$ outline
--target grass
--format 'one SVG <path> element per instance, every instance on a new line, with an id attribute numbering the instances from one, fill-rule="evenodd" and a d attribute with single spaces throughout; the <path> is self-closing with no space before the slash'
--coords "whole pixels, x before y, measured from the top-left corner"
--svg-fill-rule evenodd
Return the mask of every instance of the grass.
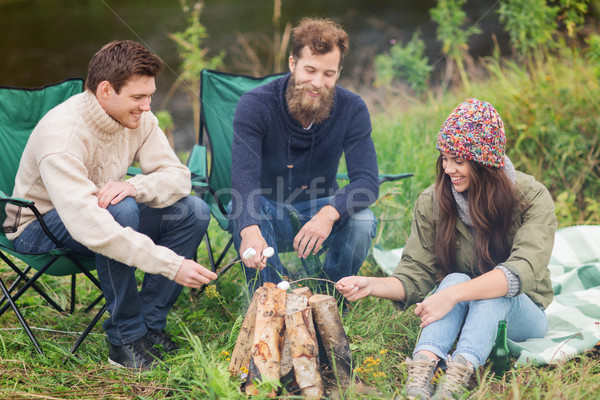
<path id="1" fill-rule="evenodd" d="M 412 207 L 419 193 L 434 181 L 435 139 L 439 128 L 452 109 L 467 97 L 472 96 L 493 103 L 505 120 L 508 139 L 508 154 L 518 168 L 534 175 L 549 187 L 555 200 L 561 227 L 578 223 L 600 223 L 597 195 L 600 191 L 600 174 L 598 170 L 598 127 L 599 123 L 597 67 L 586 62 L 576 54 L 566 53 L 528 68 L 492 60 L 488 63 L 489 78 L 480 82 L 472 81 L 469 91 L 458 90 L 440 95 L 428 94 L 424 99 L 404 98 L 388 102 L 385 108 L 372 114 L 373 132 L 381 172 L 413 172 L 415 177 L 383 186 L 381 196 L 374 208 L 379 220 L 376 242 L 387 248 L 403 246 L 408 236 L 412 217 Z M 87 283 L 79 283 L 77 310 L 73 315 L 65 315 L 50 309 L 37 295 L 29 294 L 18 303 L 47 355 L 39 357 L 11 311 L 3 315 L 0 333 L 0 398 L 21 399 L 245 399 L 239 390 L 240 382 L 229 376 L 227 353 L 231 353 L 248 303 L 246 283 L 237 266 L 218 280 L 217 287 L 202 293 L 185 289 L 169 316 L 167 328 L 182 346 L 182 351 L 166 360 L 169 366 L 143 373 L 115 369 L 107 364 L 108 349 L 101 327 L 97 326 L 75 356 L 64 365 L 63 360 L 73 342 L 92 316 L 81 311 L 98 293 Z M 350 389 L 344 396 L 348 399 L 389 399 L 401 394 L 406 371 L 403 360 L 410 355 L 418 334 L 418 320 L 410 309 L 401 313 L 389 301 L 367 298 L 353 304 L 343 320 L 351 346 L 357 374 L 369 388 L 365 393 Z M 530 366 L 512 370 L 501 379 L 491 379 L 487 370 L 481 370 L 470 396 L 474 399 L 596 399 L 600 385 L 600 353 L 592 350 L 557 366 Z M 69 298 L 69 278 L 44 277 L 43 285 L 61 305 L 67 306 Z M 223 246 L 228 238 L 213 220 L 209 228 L 213 245 Z M 373 259 L 369 256 L 360 272 L 366 275 L 382 275 Z M 0 275 L 5 282 L 14 278 L 6 265 L 0 263 Z M 198 253 L 200 262 L 208 265 L 203 244 Z M 262 389 L 266 394 L 270 388 L 267 382 Z M 231 251 L 225 262 L 234 258 Z"/>

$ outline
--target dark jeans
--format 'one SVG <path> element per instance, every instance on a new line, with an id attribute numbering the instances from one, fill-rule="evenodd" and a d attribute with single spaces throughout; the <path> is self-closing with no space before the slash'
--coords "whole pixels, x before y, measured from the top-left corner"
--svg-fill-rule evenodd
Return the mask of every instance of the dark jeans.
<path id="1" fill-rule="evenodd" d="M 260 227 L 261 233 L 268 245 L 274 248 L 276 254 L 267 261 L 267 265 L 258 275 L 255 269 L 244 267 L 251 294 L 265 282 L 272 282 L 277 283 L 281 281 L 281 276 L 286 275 L 284 268 L 279 258 L 278 251 L 289 251 L 293 249 L 292 245 L 295 234 L 289 215 L 289 210 L 295 210 L 302 225 L 312 218 L 325 205 L 329 204 L 330 198 L 325 198 L 299 203 L 288 204 L 271 201 L 262 196 L 261 201 L 261 220 Z M 366 208 L 335 223 L 329 236 L 324 242 L 322 247 L 328 250 L 323 267 L 322 277 L 335 281 L 347 276 L 357 274 L 369 252 L 372 240 L 376 233 L 376 218 L 370 209 Z M 234 244 L 239 253 L 242 238 L 238 235 L 234 235 Z M 230 229 L 235 232 L 235 220 L 230 225 Z"/>
<path id="2" fill-rule="evenodd" d="M 159 331 L 165 327 L 167 314 L 183 289 L 180 285 L 159 274 L 145 274 L 139 293 L 134 272 L 135 268 L 93 252 L 72 238 L 60 219 L 56 210 L 52 210 L 43 217 L 50 230 L 60 242 L 62 247 L 70 248 L 76 254 L 95 256 L 98 276 L 110 315 L 103 325 L 109 341 L 116 345 L 129 343 L 145 335 L 148 329 Z M 118 223 L 148 236 L 157 244 L 168 248 L 188 259 L 193 258 L 209 224 L 210 214 L 208 207 L 200 198 L 187 196 L 171 206 L 163 208 L 152 208 L 142 204 L 137 204 L 133 198 L 129 197 L 115 205 L 110 205 L 107 209 Z M 23 252 L 38 253 L 50 251 L 57 246 L 43 233 L 38 220 L 29 225 L 13 242 L 16 249 Z"/>

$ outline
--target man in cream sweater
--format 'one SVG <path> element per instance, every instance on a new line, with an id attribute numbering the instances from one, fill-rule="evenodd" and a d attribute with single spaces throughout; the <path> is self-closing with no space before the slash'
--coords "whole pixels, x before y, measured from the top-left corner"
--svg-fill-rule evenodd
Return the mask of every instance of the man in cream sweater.
<path id="1" fill-rule="evenodd" d="M 136 42 L 122 41 L 108 43 L 94 55 L 89 65 L 85 92 L 74 96 L 48 112 L 33 131 L 24 151 L 16 178 L 14 196 L 34 201 L 49 228 L 62 245 L 80 254 L 95 254 L 97 270 L 110 315 L 103 325 L 109 342 L 109 363 L 120 366 L 147 369 L 166 352 L 172 352 L 178 347 L 164 330 L 167 315 L 184 286 L 196 288 L 216 278 L 215 274 L 192 260 L 209 224 L 210 213 L 206 203 L 191 195 L 190 172 L 176 157 L 150 108 L 151 99 L 155 91 L 155 77 L 164 67 L 161 59 Z M 8 207 L 6 225 L 13 225 L 15 232 L 9 235 L 18 251 L 33 253 L 48 251 L 57 246 L 46 237 L 29 209 L 18 210 Z M 127 169 L 136 160 L 144 173 L 124 181 Z M 145 272 L 143 284 L 139 292 L 134 274 L 136 268 Z"/>

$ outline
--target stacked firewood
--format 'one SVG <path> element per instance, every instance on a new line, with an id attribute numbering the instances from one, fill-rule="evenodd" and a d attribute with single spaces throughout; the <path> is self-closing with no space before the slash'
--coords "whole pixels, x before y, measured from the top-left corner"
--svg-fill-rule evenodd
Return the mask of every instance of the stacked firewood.
<path id="1" fill-rule="evenodd" d="M 248 309 L 232 354 L 229 369 L 233 376 L 239 376 L 247 370 L 247 376 L 244 389 L 248 395 L 257 394 L 256 383 L 268 378 L 278 380 L 284 385 L 297 389 L 304 398 L 319 399 L 325 396 L 325 370 L 336 384 L 345 389 L 350 385 L 352 374 L 352 362 L 348 340 L 343 328 L 336 301 L 333 296 L 319 294 L 313 295 L 309 289 L 305 287 L 287 291 L 279 289 L 275 284 L 266 283 L 255 292 Z M 270 397 L 274 397 L 278 394 L 273 390 Z"/>

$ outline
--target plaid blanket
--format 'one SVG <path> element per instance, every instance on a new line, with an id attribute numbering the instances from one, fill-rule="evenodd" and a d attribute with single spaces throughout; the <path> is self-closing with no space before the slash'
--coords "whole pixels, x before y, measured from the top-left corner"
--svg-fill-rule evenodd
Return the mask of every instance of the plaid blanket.
<path id="1" fill-rule="evenodd" d="M 524 342 L 513 342 L 509 340 L 508 344 L 512 355 L 517 358 L 516 365 L 534 364 L 539 365 L 559 363 L 584 352 L 600 342 L 600 226 L 575 226 L 557 230 L 555 242 L 549 267 L 555 295 L 554 300 L 546 311 L 549 323 L 548 335 L 541 339 L 531 339 Z M 402 249 L 385 251 L 376 245 L 373 250 L 374 258 L 385 273 L 391 274 L 400 258 Z"/>

